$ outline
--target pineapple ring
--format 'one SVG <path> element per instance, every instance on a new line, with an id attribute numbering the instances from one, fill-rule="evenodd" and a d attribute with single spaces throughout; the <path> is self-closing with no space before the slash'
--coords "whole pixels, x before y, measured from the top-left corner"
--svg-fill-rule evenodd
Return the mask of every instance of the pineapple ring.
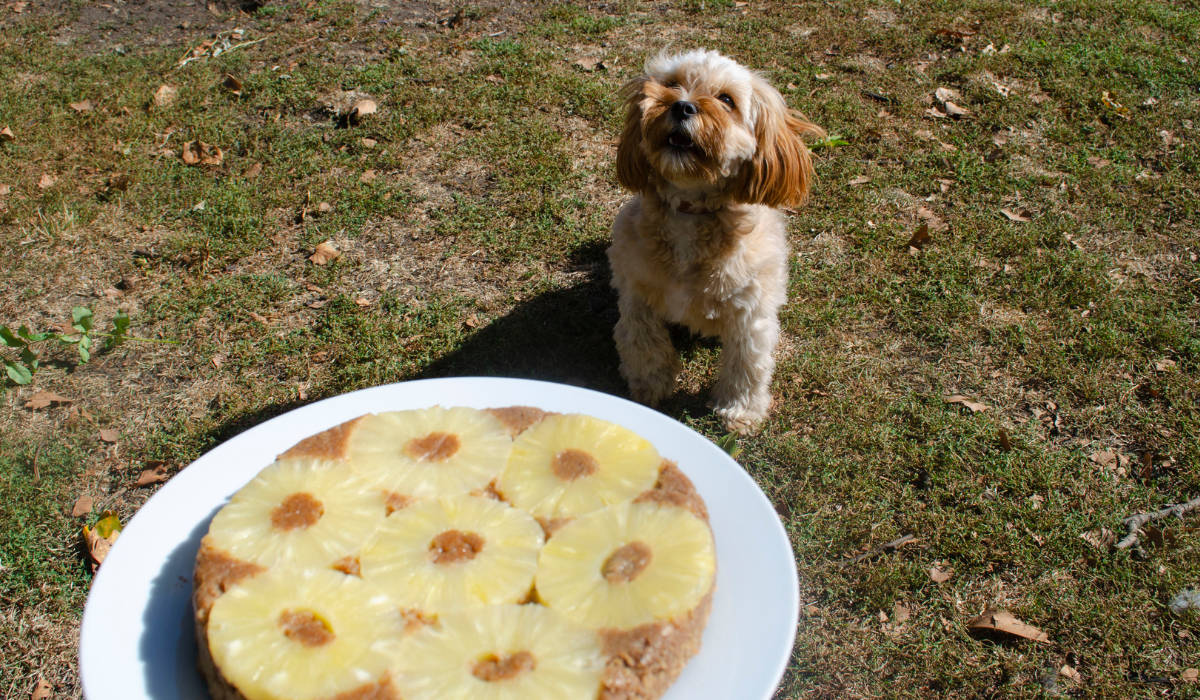
<path id="1" fill-rule="evenodd" d="M 316 700 L 346 696 L 365 687 L 373 690 L 389 685 L 389 667 L 405 631 L 404 621 L 394 602 L 374 586 L 355 577 L 324 569 L 276 569 L 237 584 L 214 602 L 206 628 L 212 657 L 221 674 L 248 700 Z"/>
<path id="2" fill-rule="evenodd" d="M 388 412 L 361 418 L 348 443 L 347 457 L 352 469 L 366 479 L 387 491 L 404 497 L 421 498 L 457 495 L 485 488 L 500 473 L 512 447 L 512 440 L 503 422 L 485 411 L 463 407 L 445 408 L 436 406 L 426 409 Z"/>
<path id="3" fill-rule="evenodd" d="M 510 458 L 498 481 L 497 489 L 505 499 L 537 518 L 548 520 L 577 517 L 610 505 L 631 499 L 654 486 L 659 474 L 660 456 L 651 443 L 621 426 L 588 416 L 573 414 L 548 416 L 516 437 Z"/>
<path id="4" fill-rule="evenodd" d="M 540 600 L 572 621 L 592 629 L 626 630 L 660 620 L 672 620 L 693 611 L 713 587 L 716 563 L 713 536 L 708 526 L 686 508 L 647 502 L 632 502 L 613 506 L 579 518 L 559 529 L 541 551 L 535 585 Z"/>
<path id="5" fill-rule="evenodd" d="M 527 700 L 531 698 L 555 698 L 559 700 L 595 700 L 600 690 L 600 683 L 605 664 L 598 634 L 578 627 L 548 608 L 536 605 L 497 605 L 466 613 L 454 613 L 441 616 L 438 625 L 423 628 L 403 641 L 394 662 L 395 680 L 404 700 Z"/>
<path id="6" fill-rule="evenodd" d="M 527 597 L 532 587 L 539 552 L 544 542 L 544 534 L 540 526 L 527 514 L 498 501 L 478 496 L 463 495 L 433 500 L 418 501 L 388 516 L 372 540 L 364 547 L 359 559 L 361 576 L 392 596 L 402 608 L 429 614 L 436 614 L 497 603 L 515 603 Z"/>
<path id="7" fill-rule="evenodd" d="M 230 502 L 214 516 L 209 532 L 213 546 L 237 559 L 269 567 L 279 565 L 313 567 L 326 567 L 355 552 L 383 521 L 386 511 L 382 494 L 338 463 L 312 459 L 284 459 L 269 466 L 233 496 Z"/>

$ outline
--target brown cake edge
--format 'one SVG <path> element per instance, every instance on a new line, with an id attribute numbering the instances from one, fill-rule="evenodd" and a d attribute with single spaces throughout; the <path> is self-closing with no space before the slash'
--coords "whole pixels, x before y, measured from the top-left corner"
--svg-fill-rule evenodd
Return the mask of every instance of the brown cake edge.
<path id="1" fill-rule="evenodd" d="M 679 620 L 655 622 L 624 631 L 600 630 L 603 651 L 608 660 L 603 675 L 599 700 L 656 700 L 666 692 L 689 661 L 700 649 L 703 635 L 711 610 L 713 587 L 700 603 Z"/>

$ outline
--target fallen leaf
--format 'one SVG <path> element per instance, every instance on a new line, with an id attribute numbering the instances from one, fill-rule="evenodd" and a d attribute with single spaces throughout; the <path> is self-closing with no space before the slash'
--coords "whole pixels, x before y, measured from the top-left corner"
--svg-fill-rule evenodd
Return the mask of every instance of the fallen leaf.
<path id="1" fill-rule="evenodd" d="M 850 186 L 855 186 L 865 184 L 871 182 L 872 178 L 864 176 L 858 176 L 846 183 Z"/>
<path id="2" fill-rule="evenodd" d="M 143 487 L 163 482 L 170 479 L 165 466 L 157 466 L 150 469 L 146 469 L 142 471 L 137 480 L 135 485 L 138 487 Z"/>
<path id="3" fill-rule="evenodd" d="M 224 361 L 224 357 L 219 354 L 212 356 L 211 361 L 215 368 L 220 369 Z"/>
<path id="4" fill-rule="evenodd" d="M 1005 452 L 1011 452 L 1013 448 L 1007 431 L 1002 428 L 997 430 L 997 436 L 1000 448 Z"/>
<path id="5" fill-rule="evenodd" d="M 216 3 L 211 1 L 207 3 L 206 9 L 209 13 L 214 16 L 220 16 L 220 10 Z"/>
<path id="6" fill-rule="evenodd" d="M 498 84 L 503 84 L 505 81 L 505 79 L 499 76 L 495 75 L 489 75 L 485 77 L 486 81 Z"/>
<path id="7" fill-rule="evenodd" d="M 1031 213 L 1026 210 L 1024 210 L 1017 212 L 1007 209 L 1001 209 L 1001 213 L 1007 218 L 1012 221 L 1019 222 L 1027 222 L 1031 221 L 1032 217 Z"/>
<path id="8" fill-rule="evenodd" d="M 1037 628 L 1020 621 L 1005 610 L 990 610 L 979 616 L 967 622 L 968 629 L 991 631 L 996 631 L 1044 643 L 1050 643 L 1048 635 Z"/>
<path id="9" fill-rule="evenodd" d="M 786 86 L 786 89 L 790 90 L 794 90 L 798 89 L 798 86 L 793 83 L 789 82 Z"/>
<path id="10" fill-rule="evenodd" d="M 985 163 L 992 163 L 999 159 L 1003 155 L 1003 151 L 1000 147 L 996 147 L 991 151 L 983 157 Z"/>
<path id="11" fill-rule="evenodd" d="M 894 606 L 892 618 L 897 625 L 905 622 L 911 617 L 911 610 L 907 605 L 897 602 Z"/>
<path id="12" fill-rule="evenodd" d="M 946 36 L 960 39 L 976 35 L 976 31 L 954 28 L 944 28 L 935 30 L 936 35 Z"/>
<path id="13" fill-rule="evenodd" d="M 43 190 L 48 189 L 56 184 L 57 179 L 49 174 L 43 174 L 38 181 L 38 187 Z"/>
<path id="14" fill-rule="evenodd" d="M 177 89 L 168 85 L 164 84 L 158 88 L 153 97 L 153 102 L 156 107 L 163 108 L 171 106 L 176 101 L 178 93 Z"/>
<path id="15" fill-rule="evenodd" d="M 62 404 L 71 402 L 72 400 L 61 396 L 55 393 L 47 391 L 38 391 L 33 394 L 28 402 L 25 403 L 25 408 L 36 410 L 47 407 L 54 403 Z"/>
<path id="16" fill-rule="evenodd" d="M 325 214 L 330 212 L 334 209 L 333 205 L 327 202 L 320 202 L 318 206 L 318 213 Z"/>
<path id="17" fill-rule="evenodd" d="M 305 283 L 305 288 L 307 291 L 318 292 L 324 292 L 323 288 L 317 285 L 309 283 Z"/>
<path id="18" fill-rule="evenodd" d="M 249 311 L 249 315 L 253 320 L 264 325 L 268 324 L 267 318 L 253 311 Z"/>
<path id="19" fill-rule="evenodd" d="M 0 129 L 0 142 L 11 142 L 16 140 L 14 133 L 11 131 L 10 127 L 6 126 L 2 129 Z"/>
<path id="20" fill-rule="evenodd" d="M 478 316 L 473 313 L 468 315 L 464 321 L 465 325 L 470 328 L 474 328 L 478 327 L 479 323 Z"/>
<path id="21" fill-rule="evenodd" d="M 1177 363 L 1173 360 L 1169 359 L 1164 359 L 1155 363 L 1155 369 L 1159 372 L 1165 372 L 1170 369 L 1175 367 Z"/>
<path id="22" fill-rule="evenodd" d="M 935 107 L 932 107 L 926 110 L 926 114 L 931 117 L 937 119 L 944 119 L 948 115 Z"/>
<path id="23" fill-rule="evenodd" d="M 117 516 L 111 511 L 105 511 L 93 529 L 84 525 L 83 532 L 86 545 L 94 568 L 100 566 L 117 540 L 122 526 Z"/>
<path id="24" fill-rule="evenodd" d="M 1080 679 L 1080 674 L 1076 669 L 1068 665 L 1063 665 L 1059 671 L 1059 675 L 1068 679 L 1074 682 L 1078 682 Z"/>
<path id="25" fill-rule="evenodd" d="M 196 140 L 197 141 L 185 143 L 180 157 L 185 164 L 189 166 L 207 165 L 212 166 L 218 166 L 222 164 L 223 158 L 223 152 L 219 147 Z"/>
<path id="26" fill-rule="evenodd" d="M 962 98 L 956 90 L 943 87 L 938 87 L 935 92 L 935 98 L 940 102 L 945 103 L 952 100 L 958 100 Z"/>
<path id="27" fill-rule="evenodd" d="M 908 243 L 908 247 L 920 251 L 931 241 L 931 236 L 929 232 L 930 228 L 928 223 L 923 223 L 914 234 Z"/>
<path id="28" fill-rule="evenodd" d="M 1111 160 L 1103 159 L 1097 156 L 1091 156 L 1087 158 L 1087 162 L 1097 169 L 1101 169 L 1111 164 Z"/>
<path id="29" fill-rule="evenodd" d="M 813 76 L 816 80 L 825 81 L 829 80 L 833 77 L 832 74 L 824 73 L 820 73 Z"/>
<path id="30" fill-rule="evenodd" d="M 31 695 L 31 700 L 47 700 L 51 695 L 53 686 L 47 681 L 41 678 L 39 678 Z M 26 3 L 17 3 L 23 5 Z M 18 14 L 21 10 L 17 10 Z"/>
<path id="31" fill-rule="evenodd" d="M 1089 531 L 1082 533 L 1079 537 L 1094 548 L 1103 549 L 1116 542 L 1116 538 L 1113 532 L 1106 528 L 1101 527 L 1097 530 Z"/>
<path id="32" fill-rule="evenodd" d="M 1103 104 L 1111 109 L 1119 116 L 1127 120 L 1130 118 L 1129 109 L 1120 103 L 1111 95 L 1109 91 L 1103 91 L 1101 101 Z"/>
<path id="33" fill-rule="evenodd" d="M 222 82 L 222 87 L 234 95 L 239 96 L 242 94 L 243 85 L 241 81 L 231 75 L 227 74 Z"/>
<path id="34" fill-rule="evenodd" d="M 373 139 L 368 138 L 364 138 L 360 140 L 362 146 L 368 149 L 373 148 L 377 145 L 377 141 Z"/>
<path id="35" fill-rule="evenodd" d="M 990 407 L 982 403 L 974 402 L 963 396 L 959 395 L 954 395 L 949 397 L 945 397 L 944 400 L 947 403 L 955 403 L 960 404 L 968 408 L 972 413 L 990 410 Z"/>
<path id="36" fill-rule="evenodd" d="M 939 144 L 942 150 L 946 152 L 957 152 L 958 148 L 954 145 L 939 141 Z"/>
<path id="37" fill-rule="evenodd" d="M 933 139 L 932 131 L 928 130 L 917 130 L 913 132 L 915 136 L 924 140 L 929 140 Z"/>
<path id="38" fill-rule="evenodd" d="M 363 307 L 370 306 L 371 302 L 367 299 L 362 297 L 358 297 L 360 298 L 355 299 L 355 304 Z"/>
<path id="39" fill-rule="evenodd" d="M 70 103 L 71 108 L 78 112 L 85 112 L 93 110 L 96 104 L 89 99 L 86 99 L 80 102 Z"/>
<path id="40" fill-rule="evenodd" d="M 373 100 L 365 99 L 354 104 L 349 113 L 348 118 L 351 123 L 358 123 L 364 117 L 377 111 L 377 105 Z"/>
<path id="41" fill-rule="evenodd" d="M 251 178 L 256 178 L 262 172 L 263 166 L 262 162 L 257 162 L 250 167 L 244 174 L 244 178 L 250 179 Z"/>
<path id="42" fill-rule="evenodd" d="M 960 107 L 953 102 L 947 100 L 944 104 L 946 114 L 951 117 L 959 118 L 968 116 L 972 113 L 964 108 Z"/>
<path id="43" fill-rule="evenodd" d="M 131 183 L 131 179 L 126 173 L 115 172 L 110 174 L 108 181 L 108 187 L 113 190 L 123 192 L 127 190 Z"/>
<path id="44" fill-rule="evenodd" d="M 6 184 L 0 184 L 0 196 L 8 195 L 11 191 L 11 187 Z"/>
<path id="45" fill-rule="evenodd" d="M 15 2 L 10 5 L 15 14 L 21 14 L 25 10 L 28 5 L 28 2 L 20 1 L 19 2 Z"/>
<path id="46" fill-rule="evenodd" d="M 1181 680 L 1190 683 L 1200 681 L 1200 670 L 1193 668 L 1188 668 L 1181 675 Z"/>
<path id="47" fill-rule="evenodd" d="M 342 255 L 328 240 L 317 245 L 314 252 L 308 259 L 317 265 L 324 265 Z"/>
<path id="48" fill-rule="evenodd" d="M 376 177 L 376 173 L 373 169 L 369 169 L 364 172 L 360 178 L 360 182 L 366 184 L 372 182 Z"/>
<path id="49" fill-rule="evenodd" d="M 936 564 L 929 569 L 929 578 L 936 583 L 946 582 L 952 578 L 954 570 L 941 564 Z"/>
<path id="50" fill-rule="evenodd" d="M 598 69 L 602 69 L 605 67 L 601 59 L 588 57 L 576 60 L 574 64 L 586 72 L 592 72 Z"/>
<path id="51" fill-rule="evenodd" d="M 90 496 L 82 496 L 75 501 L 71 514 L 71 517 L 81 517 L 92 512 L 93 508 L 93 498 Z"/>
<path id="52" fill-rule="evenodd" d="M 119 430 L 114 428 L 107 429 L 99 429 L 99 437 L 101 441 L 112 444 L 117 442 L 119 437 Z"/>

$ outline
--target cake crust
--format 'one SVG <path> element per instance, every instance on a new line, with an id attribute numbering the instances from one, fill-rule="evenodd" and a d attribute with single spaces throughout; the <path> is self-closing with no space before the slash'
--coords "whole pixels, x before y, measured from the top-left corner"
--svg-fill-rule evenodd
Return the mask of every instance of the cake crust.
<path id="1" fill-rule="evenodd" d="M 658 621 L 628 630 L 601 630 L 603 650 L 608 659 L 602 681 L 600 700 L 655 700 L 665 693 L 689 661 L 700 649 L 703 634 L 711 609 L 713 590 L 711 588 L 698 605 L 681 618 L 669 621 Z"/>

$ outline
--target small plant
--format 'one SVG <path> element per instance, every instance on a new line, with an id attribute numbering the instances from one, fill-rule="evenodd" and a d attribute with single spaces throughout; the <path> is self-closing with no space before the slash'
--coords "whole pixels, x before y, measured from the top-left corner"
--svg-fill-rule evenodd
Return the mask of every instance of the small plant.
<path id="1" fill-rule="evenodd" d="M 93 330 L 94 318 L 93 312 L 86 307 L 73 307 L 71 315 L 71 332 L 50 332 L 35 333 L 23 324 L 14 332 L 8 326 L 0 324 L 0 345 L 20 351 L 16 360 L 4 356 L 3 361 L 8 377 L 14 382 L 21 385 L 29 384 L 39 366 L 40 344 L 57 342 L 64 346 L 73 346 L 78 351 L 81 363 L 87 363 L 91 357 L 94 338 L 104 338 L 106 350 L 115 347 L 126 340 L 131 318 L 121 310 L 112 318 L 112 332 L 101 332 Z M 135 340 L 153 342 L 176 342 L 139 338 L 131 338 Z M 67 329 L 63 323 L 63 331 Z"/>
<path id="2" fill-rule="evenodd" d="M 716 440 L 715 444 L 735 459 L 741 454 L 742 450 L 738 443 L 738 437 L 736 433 L 731 432 Z"/>
<path id="3" fill-rule="evenodd" d="M 808 145 L 809 149 L 814 151 L 823 149 L 840 147 L 849 145 L 851 143 L 844 137 L 837 134 L 831 134 L 826 138 Z"/>

